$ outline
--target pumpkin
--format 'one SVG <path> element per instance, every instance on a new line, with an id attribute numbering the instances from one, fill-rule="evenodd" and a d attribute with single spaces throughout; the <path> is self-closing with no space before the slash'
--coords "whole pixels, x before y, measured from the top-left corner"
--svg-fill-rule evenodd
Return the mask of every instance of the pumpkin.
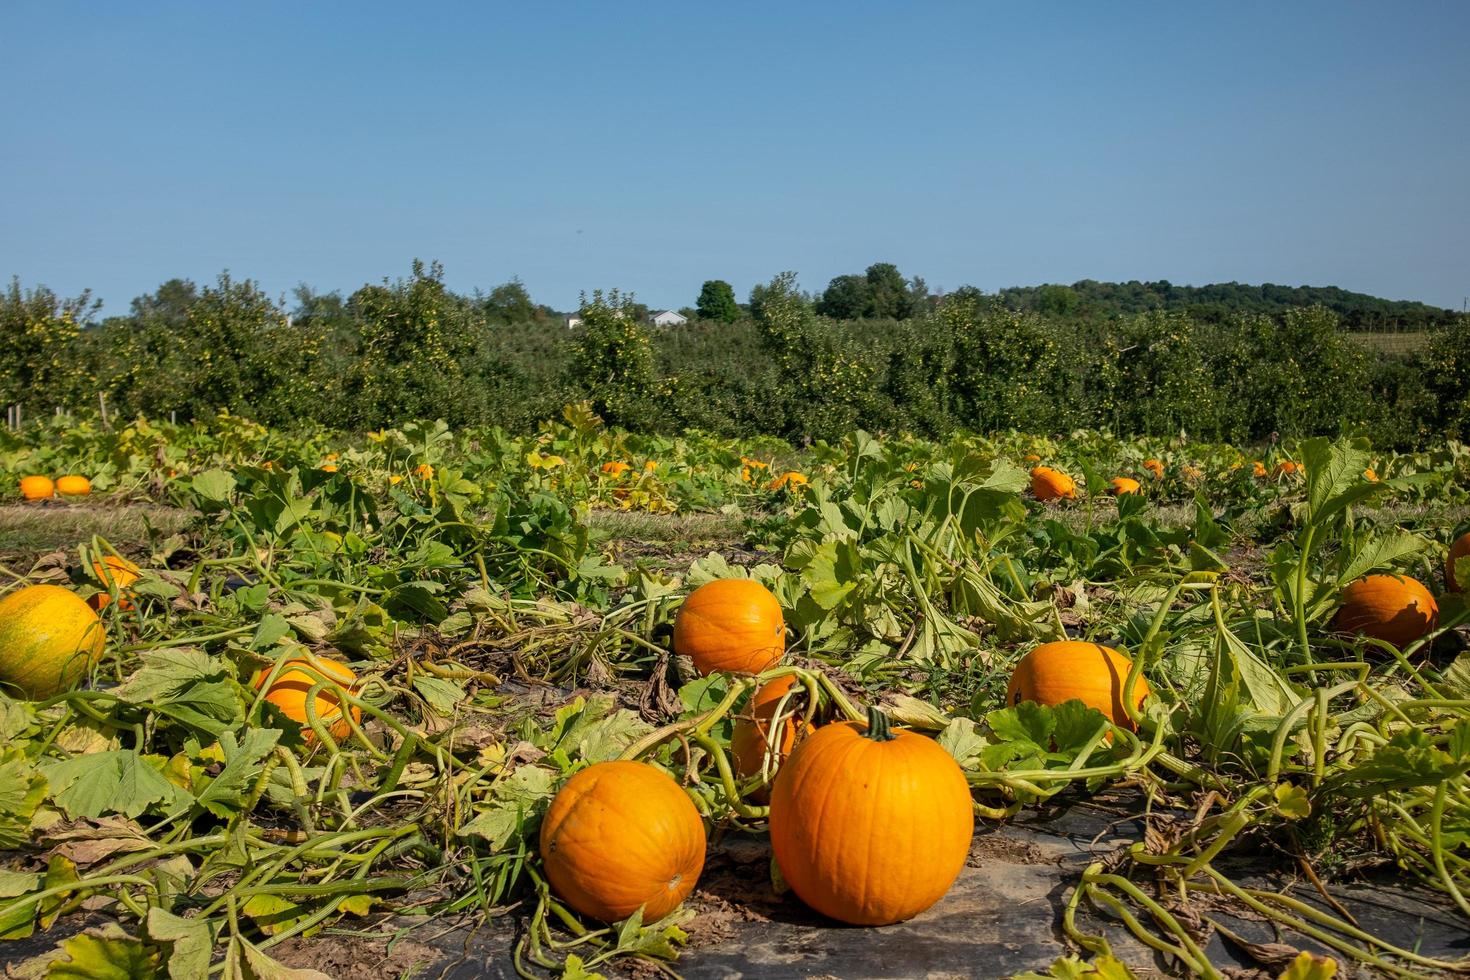
<path id="1" fill-rule="evenodd" d="M 1372 467 L 1364 469 L 1363 474 L 1364 478 L 1369 482 L 1379 482 L 1379 477 L 1376 472 Z"/>
<path id="2" fill-rule="evenodd" d="M 1071 477 L 1057 470 L 1043 466 L 1037 466 L 1031 470 L 1031 488 L 1034 496 L 1042 502 L 1060 498 L 1075 499 L 1075 482 Z"/>
<path id="3" fill-rule="evenodd" d="M 79 597 L 67 589 L 51 585 L 34 585 L 19 589 L 0 599 L 0 687 L 17 690 L 29 699 L 44 700 L 74 687 L 101 656 L 105 641 L 105 631 L 95 612 Z"/>
<path id="4" fill-rule="evenodd" d="M 1030 453 L 1024 457 L 1025 461 L 1031 463 L 1040 463 L 1041 457 L 1034 453 Z"/>
<path id="5" fill-rule="evenodd" d="M 1302 472 L 1304 468 L 1298 463 L 1288 459 L 1277 463 L 1272 473 L 1277 476 L 1292 476 Z"/>
<path id="6" fill-rule="evenodd" d="M 1006 703 L 1013 706 L 1029 700 L 1049 707 L 1075 699 L 1102 712 L 1116 725 L 1133 730 L 1136 726 L 1123 706 L 1123 688 L 1132 666 L 1131 659 L 1112 648 L 1089 642 L 1075 641 L 1057 641 L 1043 644 L 1030 651 L 1016 666 L 1008 683 Z M 1134 685 L 1135 704 L 1140 706 L 1151 691 L 1147 681 L 1140 675 Z"/>
<path id="7" fill-rule="evenodd" d="M 966 778 L 956 761 L 933 740 L 912 732 L 891 732 L 886 715 L 871 707 L 867 726 L 848 721 L 824 726 L 796 747 L 777 775 L 770 804 L 769 827 L 774 857 L 784 879 L 803 902 L 830 918 L 856 925 L 884 925 L 908 919 L 930 907 L 947 892 L 967 860 L 974 824 L 972 802 Z"/>
<path id="8" fill-rule="evenodd" d="M 1157 459 L 1151 458 L 1145 460 L 1142 465 L 1144 469 L 1148 470 L 1156 480 L 1163 478 L 1165 470 L 1164 465 Z"/>
<path id="9" fill-rule="evenodd" d="M 338 468 L 335 463 L 328 462 L 320 466 L 320 471 L 328 473 L 338 473 Z"/>
<path id="10" fill-rule="evenodd" d="M 414 475 L 421 480 L 427 481 L 433 479 L 435 471 L 433 467 L 426 463 L 417 466 L 413 471 Z"/>
<path id="11" fill-rule="evenodd" d="M 1343 603 L 1333 620 L 1334 629 L 1347 633 L 1358 633 L 1390 643 L 1401 648 L 1414 642 L 1435 628 L 1438 617 L 1438 609 L 1434 598 L 1424 585 L 1411 577 L 1375 573 L 1356 580 L 1342 590 Z"/>
<path id="12" fill-rule="evenodd" d="M 803 474 L 793 471 L 789 471 L 770 481 L 767 486 L 768 490 L 778 491 L 785 489 L 793 490 L 797 487 L 807 484 L 807 479 Z"/>
<path id="13" fill-rule="evenodd" d="M 95 576 L 108 590 L 94 594 L 87 602 L 94 610 L 101 611 L 111 602 L 111 586 L 115 584 L 120 597 L 130 585 L 138 580 L 140 573 L 139 567 L 128 560 L 115 555 L 107 555 L 100 559 L 94 559 L 91 566 Z M 125 610 L 133 608 L 131 604 L 126 598 L 119 598 L 119 608 Z"/>
<path id="14" fill-rule="evenodd" d="M 609 461 L 601 465 L 600 472 L 605 475 L 611 476 L 615 478 L 620 476 L 631 468 L 628 463 L 621 461 Z"/>
<path id="15" fill-rule="evenodd" d="M 674 625 L 673 640 L 675 653 L 690 657 L 701 676 L 720 671 L 759 673 L 777 664 L 784 652 L 784 620 L 779 602 L 765 586 L 751 579 L 721 579 L 704 584 L 691 593 L 679 610 Z"/>
<path id="16" fill-rule="evenodd" d="M 47 499 L 54 496 L 56 488 L 52 480 L 44 476 L 35 475 L 23 477 L 19 482 L 19 488 L 24 500 L 36 500 Z"/>
<path id="17" fill-rule="evenodd" d="M 59 478 L 56 482 L 56 491 L 64 496 L 85 496 L 91 493 L 91 484 L 88 478 L 78 475 L 66 475 Z"/>
<path id="18" fill-rule="evenodd" d="M 1470 558 L 1470 531 L 1459 537 L 1451 546 L 1448 553 L 1446 565 L 1446 588 L 1453 593 L 1462 591 L 1460 583 L 1455 574 L 1455 565 L 1461 559 Z"/>
<path id="19" fill-rule="evenodd" d="M 765 769 L 776 772 L 793 749 L 797 736 L 797 720 L 789 717 L 784 720 L 778 734 L 772 740 L 771 725 L 780 702 L 793 688 L 796 678 L 790 674 L 771 681 L 757 689 L 736 721 L 730 744 L 737 777 L 743 780 L 755 777 Z M 769 791 L 762 786 L 753 793 L 757 798 L 764 799 Z M 814 731 L 809 724 L 802 724 L 803 737 Z"/>
<path id="20" fill-rule="evenodd" d="M 693 891 L 705 862 L 706 841 L 701 816 L 687 795 L 670 776 L 648 764 L 631 760 L 597 763 L 573 775 L 556 794 L 541 825 L 539 849 L 549 883 L 558 896 L 580 914 L 608 922 L 624 920 L 642 907 L 644 923 L 656 922 L 675 908 Z"/>
<path id="21" fill-rule="evenodd" d="M 349 693 L 353 692 L 357 677 L 350 667 L 338 661 L 317 657 L 314 664 L 303 657 L 294 657 L 287 661 L 265 695 L 265 700 L 275 705 L 291 720 L 302 726 L 308 742 L 314 738 L 314 732 L 309 725 L 306 706 L 308 692 L 317 682 L 325 680 L 334 681 Z M 316 694 L 314 708 L 317 719 L 326 726 L 333 738 L 346 738 L 352 731 L 351 723 L 343 713 L 340 695 L 330 686 L 323 686 Z M 259 691 L 270 675 L 270 669 L 258 671 L 252 680 L 252 688 Z M 361 710 L 353 704 L 350 711 L 353 720 L 361 720 Z"/>
<path id="22" fill-rule="evenodd" d="M 1137 494 L 1141 492 L 1141 486 L 1138 481 L 1127 477 L 1116 477 L 1110 481 L 1113 494 L 1117 496 L 1132 494 Z"/>
<path id="23" fill-rule="evenodd" d="M 1264 478 L 1269 474 L 1264 464 L 1260 461 L 1254 461 L 1252 464 L 1252 471 L 1254 476 L 1258 478 Z"/>

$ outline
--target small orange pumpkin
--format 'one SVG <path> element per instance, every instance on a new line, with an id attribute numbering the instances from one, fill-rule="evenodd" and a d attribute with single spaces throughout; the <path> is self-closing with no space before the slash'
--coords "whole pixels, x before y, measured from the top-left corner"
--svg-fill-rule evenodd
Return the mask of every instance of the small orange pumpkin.
<path id="1" fill-rule="evenodd" d="M 789 717 L 784 720 L 776 737 L 772 740 L 771 727 L 777 707 L 796 682 L 795 676 L 787 675 L 770 681 L 755 691 L 741 716 L 737 718 L 731 738 L 731 749 L 737 777 L 743 780 L 757 776 L 765 768 L 776 772 L 793 749 L 797 736 L 797 720 Z M 752 794 L 761 800 L 768 796 L 769 790 L 763 786 Z M 802 724 L 803 736 L 813 731 L 810 725 Z"/>
<path id="2" fill-rule="evenodd" d="M 1259 478 L 1264 478 L 1269 474 L 1263 462 L 1255 460 L 1252 464 L 1252 472 L 1254 477 Z"/>
<path id="3" fill-rule="evenodd" d="M 1031 470 L 1031 490 L 1037 500 L 1046 501 L 1057 499 L 1076 499 L 1075 481 L 1068 475 L 1052 468 L 1043 466 L 1037 466 Z"/>
<path id="4" fill-rule="evenodd" d="M 24 499 L 33 501 L 37 500 L 48 499 L 55 495 L 56 489 L 55 485 L 51 479 L 45 476 L 34 475 L 21 478 L 19 482 L 19 489 Z"/>
<path id="5" fill-rule="evenodd" d="M 434 468 L 430 465 L 425 463 L 416 466 L 413 472 L 415 476 L 421 480 L 427 481 L 432 479 L 435 473 Z"/>
<path id="6" fill-rule="evenodd" d="M 1148 458 L 1143 463 L 1143 468 L 1149 471 L 1156 480 L 1162 479 L 1164 475 L 1165 469 L 1164 465 L 1157 458 Z"/>
<path id="7" fill-rule="evenodd" d="M 106 633 L 95 612 L 75 593 L 55 585 L 32 585 L 0 597 L 0 688 L 36 700 L 49 698 L 72 688 L 84 677 L 103 652 Z"/>
<path id="8" fill-rule="evenodd" d="M 1138 481 L 1127 477 L 1116 477 L 1110 481 L 1113 495 L 1118 496 L 1141 493 L 1141 486 Z"/>
<path id="9" fill-rule="evenodd" d="M 267 692 L 265 699 L 279 708 L 286 717 L 302 726 L 307 741 L 314 739 L 314 733 L 309 726 L 306 705 L 308 691 L 321 680 L 334 681 L 349 693 L 353 693 L 357 678 L 355 672 L 344 663 L 317 656 L 315 664 L 303 657 L 289 659 Z M 316 694 L 314 708 L 317 719 L 326 726 L 333 738 L 346 738 L 352 731 L 351 723 L 343 713 L 341 700 L 332 686 L 323 686 Z M 265 683 L 271 671 L 267 669 L 257 672 L 252 681 L 252 688 L 258 691 Z M 349 711 L 353 720 L 361 721 L 361 710 L 354 704 Z"/>
<path id="10" fill-rule="evenodd" d="M 600 468 L 600 472 L 605 475 L 617 478 L 630 469 L 630 465 L 623 461 L 616 460 L 603 463 Z"/>
<path id="11" fill-rule="evenodd" d="M 1294 476 L 1304 471 L 1302 465 L 1294 461 L 1287 459 L 1277 463 L 1272 473 L 1277 476 Z"/>
<path id="12" fill-rule="evenodd" d="M 56 482 L 56 491 L 63 496 L 85 496 L 90 494 L 92 488 L 89 479 L 83 476 L 71 474 L 60 477 Z"/>
<path id="13" fill-rule="evenodd" d="M 94 610 L 101 611 L 111 603 L 111 585 L 115 584 L 120 596 L 119 608 L 123 610 L 132 609 L 132 604 L 125 598 L 121 598 L 128 586 L 137 581 L 140 576 L 140 568 L 125 558 L 109 554 L 100 559 L 94 559 L 91 566 L 95 576 L 108 590 L 96 593 L 88 599 L 88 603 Z"/>
<path id="14" fill-rule="evenodd" d="M 692 893 L 704 864 L 706 848 L 705 830 L 699 811 L 672 777 L 648 764 L 629 760 L 596 763 L 572 776 L 555 796 L 541 825 L 539 849 L 549 883 L 558 896 L 579 913 L 610 923 L 626 919 L 641 907 L 646 924 L 660 920 Z"/>
<path id="15" fill-rule="evenodd" d="M 787 490 L 793 490 L 798 487 L 807 484 L 808 480 L 803 474 L 795 471 L 788 471 L 767 483 L 767 489 L 772 491 Z"/>
<path id="16" fill-rule="evenodd" d="M 779 602 L 765 586 L 753 579 L 721 579 L 704 584 L 691 593 L 679 610 L 674 624 L 673 639 L 675 653 L 690 657 L 701 676 L 719 671 L 759 673 L 777 664 L 784 652 L 784 620 Z"/>
<path id="17" fill-rule="evenodd" d="M 1451 546 L 1448 553 L 1446 565 L 1446 586 L 1449 591 L 1458 593 L 1462 591 L 1461 586 L 1455 575 L 1455 565 L 1461 559 L 1470 558 L 1470 531 L 1459 537 Z"/>
<path id="18" fill-rule="evenodd" d="M 965 775 L 953 758 L 933 740 L 911 732 L 892 732 L 882 711 L 870 707 L 868 725 L 848 721 L 824 726 L 796 747 L 777 775 L 770 805 L 769 827 L 772 850 L 783 877 L 801 900 L 827 917 L 857 925 L 884 925 L 908 919 L 933 905 L 947 892 L 967 860 L 974 827 L 972 800 Z"/>
<path id="19" fill-rule="evenodd" d="M 1114 724 L 1132 730 L 1137 728 L 1122 704 L 1123 688 L 1133 662 L 1115 649 L 1094 643 L 1068 640 L 1044 643 L 1026 654 L 1014 669 L 1007 687 L 1006 702 L 1010 707 L 1026 701 L 1052 706 L 1076 699 L 1108 716 Z M 1136 704 L 1140 706 L 1152 690 L 1141 674 L 1135 683 L 1134 692 Z"/>
<path id="20" fill-rule="evenodd" d="M 1342 593 L 1343 603 L 1333 620 L 1334 629 L 1347 633 L 1358 633 L 1390 643 L 1402 649 L 1433 630 L 1438 621 L 1438 608 L 1434 597 L 1423 584 L 1410 577 L 1385 574 L 1374 574 L 1358 579 L 1344 588 Z"/>
<path id="21" fill-rule="evenodd" d="M 339 472 L 336 464 L 331 462 L 327 462 L 320 466 L 321 471 L 331 474 Z"/>

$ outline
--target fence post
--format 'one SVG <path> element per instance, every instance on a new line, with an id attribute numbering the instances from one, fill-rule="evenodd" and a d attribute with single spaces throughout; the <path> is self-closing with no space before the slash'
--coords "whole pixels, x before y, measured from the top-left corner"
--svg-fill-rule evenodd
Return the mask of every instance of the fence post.
<path id="1" fill-rule="evenodd" d="M 105 397 L 105 393 L 99 390 L 98 396 L 102 422 L 105 427 L 110 427 Z"/>

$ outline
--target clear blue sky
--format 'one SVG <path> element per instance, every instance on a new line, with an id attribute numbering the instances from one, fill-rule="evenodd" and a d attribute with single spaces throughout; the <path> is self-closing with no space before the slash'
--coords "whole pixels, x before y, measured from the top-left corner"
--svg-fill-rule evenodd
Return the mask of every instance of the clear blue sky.
<path id="1" fill-rule="evenodd" d="M 454 289 L 487 288 L 519 275 L 536 300 L 567 309 L 585 288 L 620 286 L 654 307 L 691 304 L 703 279 L 729 279 L 742 299 L 752 284 L 793 268 L 807 289 L 880 260 L 942 288 L 1141 278 L 1329 285 L 1458 307 L 1470 288 L 1470 2 L 1120 3 L 518 3 L 514 4 L 120 3 L 8 0 L 0 14 L 0 275 L 72 294 L 89 287 L 115 311 L 174 275 L 209 281 L 224 267 L 281 295 L 302 281 L 326 291 L 407 274 L 412 258 L 441 259 Z"/>

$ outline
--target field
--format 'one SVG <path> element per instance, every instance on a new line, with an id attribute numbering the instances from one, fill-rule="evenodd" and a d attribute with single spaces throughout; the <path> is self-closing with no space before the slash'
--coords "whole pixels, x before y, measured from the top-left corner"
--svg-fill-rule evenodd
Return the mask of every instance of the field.
<path id="1" fill-rule="evenodd" d="M 188 426 L 66 417 L 0 434 L 0 932 L 7 975 L 34 977 L 844 976 L 979 975 L 1423 976 L 1470 972 L 1470 613 L 1454 581 L 1470 582 L 1470 558 L 1448 560 L 1470 521 L 1470 449 L 1453 441 L 1395 454 L 1346 437 L 1243 446 L 1101 434 L 877 437 L 861 432 L 799 448 L 770 438 L 659 437 L 612 429 L 583 404 L 527 435 L 422 422 L 367 433 L 272 429 L 226 413 Z M 42 628 L 7 603 L 44 584 L 72 593 L 46 622 L 82 624 L 42 681 L 22 650 Z M 593 831 L 561 834 L 578 794 L 619 794 Z M 22 500 L 23 477 L 85 475 L 85 487 Z M 775 620 L 775 647 L 745 638 Z M 685 845 L 701 857 L 666 871 Z"/>

